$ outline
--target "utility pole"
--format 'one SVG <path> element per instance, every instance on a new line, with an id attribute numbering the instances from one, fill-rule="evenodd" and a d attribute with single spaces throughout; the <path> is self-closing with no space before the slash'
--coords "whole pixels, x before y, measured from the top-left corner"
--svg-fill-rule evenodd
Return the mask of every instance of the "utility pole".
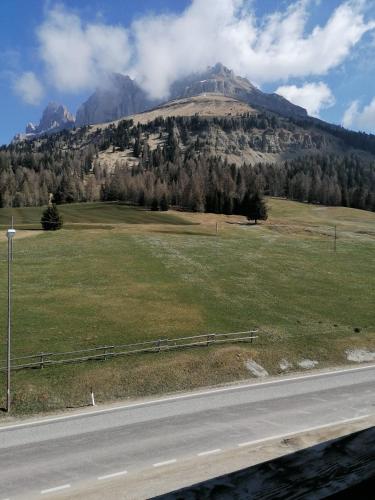
<path id="1" fill-rule="evenodd" d="M 11 404 L 11 329 L 12 295 L 12 272 L 13 250 L 13 238 L 15 235 L 16 231 L 13 227 L 13 216 L 12 218 L 12 227 L 7 230 L 8 246 L 8 321 L 7 344 L 7 387 L 6 410 L 8 412 L 10 412 Z"/>

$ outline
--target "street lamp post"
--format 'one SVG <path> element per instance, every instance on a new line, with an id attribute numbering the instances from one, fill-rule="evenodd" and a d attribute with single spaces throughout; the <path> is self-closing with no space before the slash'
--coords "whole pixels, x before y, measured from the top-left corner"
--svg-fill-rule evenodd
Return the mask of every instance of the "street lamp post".
<path id="1" fill-rule="evenodd" d="M 11 341 L 11 316 L 12 298 L 11 294 L 12 288 L 12 266 L 11 268 L 13 257 L 13 238 L 16 233 L 16 231 L 13 227 L 7 230 L 8 246 L 8 324 L 7 347 L 7 396 L 6 409 L 8 413 L 10 411 L 11 403 Z"/>

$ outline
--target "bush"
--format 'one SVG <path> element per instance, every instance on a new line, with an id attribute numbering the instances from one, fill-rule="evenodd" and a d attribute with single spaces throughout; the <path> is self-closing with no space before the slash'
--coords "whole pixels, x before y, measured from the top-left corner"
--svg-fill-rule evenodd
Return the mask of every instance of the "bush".
<path id="1" fill-rule="evenodd" d="M 63 224 L 63 219 L 58 210 L 56 205 L 54 204 L 48 206 L 44 212 L 41 218 L 41 224 L 44 230 L 57 230 L 62 228 Z"/>

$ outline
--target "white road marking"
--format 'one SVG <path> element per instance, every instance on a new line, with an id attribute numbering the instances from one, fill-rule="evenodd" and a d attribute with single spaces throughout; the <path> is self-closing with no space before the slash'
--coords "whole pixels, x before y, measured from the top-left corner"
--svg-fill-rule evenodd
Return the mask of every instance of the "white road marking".
<path id="1" fill-rule="evenodd" d="M 64 484 L 66 485 L 62 485 L 55 487 L 43 490 L 41 490 L 41 495 L 46 494 L 62 490 L 70 488 L 72 486 L 69 484 Z"/>
<path id="2" fill-rule="evenodd" d="M 344 419 L 326 424 L 303 429 L 283 434 L 276 435 L 251 441 L 240 443 L 239 442 L 238 447 L 243 447 L 258 444 L 277 439 L 284 439 L 288 437 L 295 436 L 299 434 L 322 429 L 336 425 L 347 423 L 349 423 L 367 418 L 371 416 L 370 414 L 348 419 Z"/>
<path id="3" fill-rule="evenodd" d="M 328 401 L 326 399 L 318 397 L 312 397 L 308 398 L 311 400 L 315 400 L 321 402 L 327 403 Z"/>
<path id="4" fill-rule="evenodd" d="M 332 376 L 339 374 L 374 369 L 375 365 L 368 365 L 366 366 L 322 372 L 305 375 L 301 375 L 279 379 L 256 383 L 252 383 L 220 388 L 168 397 L 126 405 L 79 413 L 71 415 L 41 419 L 7 426 L 0 426 L 0 432 L 17 428 L 50 423 L 89 416 L 93 416 L 104 413 L 109 413 L 129 409 L 168 402 L 220 393 L 240 390 L 255 387 L 274 385 L 313 378 Z M 371 389 L 364 392 L 371 393 Z"/>
<path id="5" fill-rule="evenodd" d="M 213 450 L 205 451 L 197 454 L 197 456 L 202 457 L 200 456 L 205 456 L 218 453 L 222 451 L 221 449 L 215 449 Z"/>
<path id="6" fill-rule="evenodd" d="M 120 476 L 125 475 L 128 473 L 125 469 L 124 471 L 121 471 L 97 477 L 98 480 L 104 480 Z"/>
<path id="7" fill-rule="evenodd" d="M 261 422 L 264 423 L 278 427 L 282 426 L 282 424 L 278 423 L 275 422 L 270 420 L 262 419 Z"/>
<path id="8" fill-rule="evenodd" d="M 171 460 L 160 462 L 153 464 L 153 467 L 159 467 L 169 465 L 175 463 L 176 463 L 177 460 L 175 459 L 171 459 Z"/>

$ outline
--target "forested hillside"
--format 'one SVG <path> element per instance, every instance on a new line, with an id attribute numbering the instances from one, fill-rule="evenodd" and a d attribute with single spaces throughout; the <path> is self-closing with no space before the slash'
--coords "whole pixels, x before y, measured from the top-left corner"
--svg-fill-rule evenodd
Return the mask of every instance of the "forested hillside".
<path id="1" fill-rule="evenodd" d="M 20 141 L 0 149 L 0 203 L 2 207 L 43 205 L 47 203 L 51 193 L 57 203 L 67 203 L 75 201 L 120 200 L 159 209 L 167 209 L 169 205 L 197 211 L 236 213 L 247 194 L 259 191 L 272 196 L 284 196 L 294 200 L 375 210 L 375 136 L 351 132 L 314 120 L 305 120 L 281 117 L 271 113 L 260 112 L 233 116 L 207 118 L 198 116 L 158 118 L 143 124 L 127 120 L 104 127 L 85 127 L 71 131 L 65 131 L 29 141 Z M 106 160 L 112 156 L 118 159 L 109 166 Z"/>

